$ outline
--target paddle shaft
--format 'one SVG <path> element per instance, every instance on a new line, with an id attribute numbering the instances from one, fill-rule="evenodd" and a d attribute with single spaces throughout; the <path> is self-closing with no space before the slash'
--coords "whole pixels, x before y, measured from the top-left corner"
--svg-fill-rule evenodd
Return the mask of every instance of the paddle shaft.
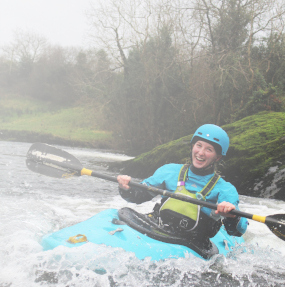
<path id="1" fill-rule="evenodd" d="M 29 169 L 35 172 L 49 176 L 60 178 L 66 178 L 76 176 L 86 175 L 103 179 L 110 181 L 117 182 L 117 178 L 103 174 L 84 168 L 79 160 L 67 152 L 49 145 L 41 143 L 35 143 L 30 148 L 27 154 L 26 164 Z M 274 234 L 283 240 L 285 240 L 285 214 L 279 214 L 268 216 L 255 215 L 237 210 L 232 210 L 228 213 L 238 216 L 254 220 L 260 222 L 265 223 Z M 179 200 L 188 202 L 209 208 L 217 211 L 217 205 L 212 203 L 196 199 L 186 195 L 171 192 L 154 187 L 140 184 L 132 181 L 128 184 L 132 187 L 136 187 L 140 189 L 144 189 L 161 195 Z"/>
<path id="2" fill-rule="evenodd" d="M 212 203 L 192 198 L 192 197 L 181 194 L 170 192 L 166 190 L 164 190 L 151 186 L 144 185 L 130 181 L 129 186 L 147 190 L 164 196 L 169 197 L 183 201 L 188 202 L 195 204 L 215 210 L 217 210 L 217 205 Z M 86 175 L 103 179 L 110 181 L 117 182 L 116 178 L 111 176 L 102 174 L 94 171 L 83 168 L 80 172 L 81 175 Z M 243 217 L 250 219 L 261 222 L 265 222 L 267 217 L 263 216 L 249 214 L 248 213 L 237 210 L 233 210 L 228 213 L 238 216 Z"/>

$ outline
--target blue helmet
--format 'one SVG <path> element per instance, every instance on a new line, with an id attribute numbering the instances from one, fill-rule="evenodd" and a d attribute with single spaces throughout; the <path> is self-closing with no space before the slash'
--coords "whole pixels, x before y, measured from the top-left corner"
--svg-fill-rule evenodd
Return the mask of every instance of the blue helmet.
<path id="1" fill-rule="evenodd" d="M 210 124 L 205 124 L 198 128 L 194 134 L 191 140 L 191 144 L 192 142 L 193 144 L 200 139 L 205 140 L 213 145 L 217 153 L 221 154 L 225 156 L 229 147 L 229 138 L 226 132 L 220 127 L 216 125 Z"/>

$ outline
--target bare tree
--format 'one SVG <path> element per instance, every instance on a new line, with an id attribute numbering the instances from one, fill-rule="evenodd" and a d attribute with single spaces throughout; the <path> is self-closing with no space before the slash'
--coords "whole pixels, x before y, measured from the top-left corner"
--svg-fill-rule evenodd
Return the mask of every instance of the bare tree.
<path id="1" fill-rule="evenodd" d="M 14 39 L 11 44 L 7 46 L 2 48 L 3 51 L 7 58 L 8 58 L 13 62 L 19 62 L 24 60 L 28 60 L 31 62 L 36 62 L 46 49 L 47 45 L 47 40 L 43 37 L 33 33 L 25 32 L 21 31 L 17 31 L 15 34 Z"/>
<path id="2" fill-rule="evenodd" d="M 146 127 L 155 126 L 153 122 L 162 121 L 157 115 L 161 107 L 155 106 L 161 100 L 168 103 L 175 115 L 181 115 L 185 123 L 194 122 L 190 128 L 206 121 L 224 124 L 233 120 L 232 116 L 248 102 L 253 93 L 258 87 L 258 69 L 260 64 L 253 53 L 261 43 L 264 37 L 277 34 L 279 37 L 271 37 L 272 45 L 280 39 L 284 33 L 284 1 L 260 0 L 164 0 L 157 1 L 143 0 L 106 0 L 102 0 L 99 7 L 94 7 L 90 10 L 89 19 L 92 24 L 92 34 L 97 46 L 103 48 L 111 57 L 114 69 L 123 69 L 126 76 L 131 69 L 133 83 L 136 76 L 141 80 L 136 82 L 138 89 L 132 93 L 138 95 L 137 90 L 141 89 L 141 103 L 138 107 L 136 117 L 137 119 L 142 106 L 148 106 L 147 112 L 148 116 L 139 122 Z M 151 41 L 161 37 L 161 30 L 166 27 L 171 39 L 171 47 L 169 51 L 173 48 L 176 53 L 170 53 L 173 58 L 167 57 L 167 65 L 161 65 L 156 61 L 160 52 L 156 45 L 160 45 L 158 41 Z M 140 100 L 128 93 L 133 85 L 125 86 L 123 93 L 127 99 L 120 100 L 118 104 L 132 100 L 132 106 Z M 182 88 L 180 94 L 169 86 L 170 78 L 175 78 Z M 153 127 L 154 134 L 149 133 L 149 140 L 160 134 L 163 142 L 167 136 L 162 136 L 161 127 L 157 125 L 157 131 Z M 155 87 L 159 82 L 164 92 L 158 91 Z M 128 117 L 129 108 L 125 111 L 126 122 L 131 122 Z M 149 48 L 154 42 L 152 58 Z M 134 69 L 134 63 L 140 63 L 138 70 Z M 270 55 L 268 55 L 268 70 L 270 66 Z M 158 100 L 152 101 L 156 96 Z"/>
<path id="3" fill-rule="evenodd" d="M 95 6 L 93 6 L 88 14 L 88 18 L 92 27 L 91 36 L 97 48 L 101 48 L 108 52 L 111 57 L 114 61 L 114 68 L 124 68 L 127 74 L 127 70 L 126 59 L 131 48 L 136 47 L 148 40 L 150 35 L 155 31 L 153 27 L 156 25 L 157 20 L 157 16 L 155 12 L 155 1 L 147 0 L 102 0 Z"/>
<path id="4" fill-rule="evenodd" d="M 185 42 L 187 47 L 187 42 L 191 48 L 195 46 L 195 52 L 192 48 L 189 55 L 191 62 L 197 57 L 203 56 L 208 63 L 213 78 L 206 79 L 212 81 L 211 98 L 213 112 L 214 110 L 216 124 L 220 122 L 221 112 L 228 109 L 229 113 L 233 113 L 237 107 L 241 108 L 246 100 L 245 96 L 250 94 L 254 86 L 257 67 L 252 57 L 252 52 L 253 48 L 260 44 L 263 38 L 269 37 L 269 34 L 278 34 L 280 38 L 284 31 L 284 22 L 285 6 L 284 1 L 260 0 L 198 0 L 190 2 L 185 0 L 184 7 L 176 8 L 176 10 L 181 10 L 182 17 L 179 22 L 181 27 L 180 41 Z M 235 108 L 233 104 L 237 97 L 234 100 L 234 94 L 239 94 L 239 103 Z M 231 83 L 231 89 L 224 90 L 229 80 Z M 209 99 L 206 93 L 200 94 L 200 98 Z M 192 25 L 196 18 L 198 26 Z M 278 41 L 278 37 L 272 37 L 273 41 Z M 187 29 L 187 27 L 192 27 L 192 29 Z M 228 94 L 227 99 L 225 94 Z"/>

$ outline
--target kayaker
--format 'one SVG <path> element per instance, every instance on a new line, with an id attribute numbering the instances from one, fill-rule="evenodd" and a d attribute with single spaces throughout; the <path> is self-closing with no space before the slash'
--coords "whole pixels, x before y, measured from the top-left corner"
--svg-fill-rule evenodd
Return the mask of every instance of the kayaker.
<path id="1" fill-rule="evenodd" d="M 230 183 L 221 178 L 215 171 L 215 165 L 226 155 L 229 145 L 229 138 L 226 132 L 218 126 L 211 124 L 205 124 L 197 129 L 191 140 L 191 165 L 173 164 L 167 164 L 157 169 L 153 175 L 143 181 L 142 184 L 156 187 L 183 194 L 217 204 L 217 209 L 216 211 L 189 203 L 171 198 L 163 197 L 161 201 L 154 206 L 153 212 L 148 215 L 161 226 L 168 231 L 193 240 L 206 242 L 218 232 L 223 223 L 229 235 L 237 236 L 241 236 L 245 233 L 248 223 L 246 219 L 229 214 L 232 209 L 238 209 L 239 197 L 236 188 Z M 128 185 L 132 177 L 125 175 L 119 175 L 117 178 L 119 185 L 119 191 L 122 197 L 127 201 L 139 204 L 153 199 L 156 195 L 149 192 L 144 189 L 133 188 Z"/>

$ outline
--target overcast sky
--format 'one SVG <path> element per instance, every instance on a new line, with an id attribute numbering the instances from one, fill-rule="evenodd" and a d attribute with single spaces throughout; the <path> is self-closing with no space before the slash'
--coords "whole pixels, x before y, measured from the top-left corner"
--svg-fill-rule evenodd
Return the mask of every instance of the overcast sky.
<path id="1" fill-rule="evenodd" d="M 16 31 L 30 32 L 44 37 L 52 44 L 58 44 L 62 46 L 85 46 L 88 42 L 87 36 L 89 27 L 85 13 L 90 7 L 91 2 L 96 2 L 96 0 L 0 0 L 0 47 L 10 43 L 14 37 L 15 30 Z"/>

